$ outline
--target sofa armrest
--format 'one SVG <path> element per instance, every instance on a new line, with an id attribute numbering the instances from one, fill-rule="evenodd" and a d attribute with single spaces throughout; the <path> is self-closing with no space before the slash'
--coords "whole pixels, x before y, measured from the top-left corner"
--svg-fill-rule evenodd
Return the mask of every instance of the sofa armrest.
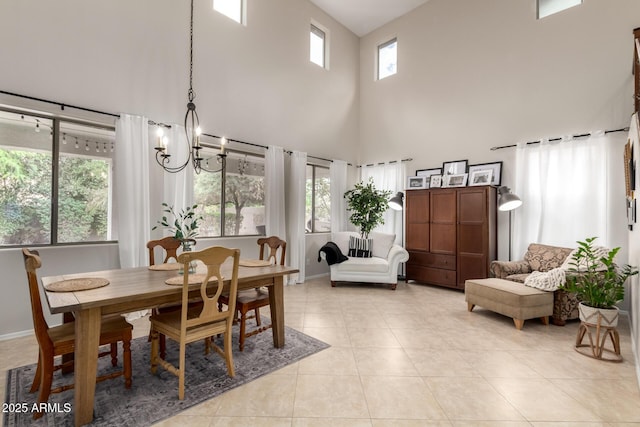
<path id="1" fill-rule="evenodd" d="M 408 261 L 409 257 L 409 253 L 401 245 L 394 244 L 391 248 L 387 256 L 387 260 L 390 265 L 396 264 Z"/>
<path id="2" fill-rule="evenodd" d="M 490 265 L 490 272 L 493 277 L 504 279 L 509 276 L 516 274 L 523 274 L 530 273 L 531 269 L 528 263 L 523 260 L 518 261 L 492 261 Z"/>

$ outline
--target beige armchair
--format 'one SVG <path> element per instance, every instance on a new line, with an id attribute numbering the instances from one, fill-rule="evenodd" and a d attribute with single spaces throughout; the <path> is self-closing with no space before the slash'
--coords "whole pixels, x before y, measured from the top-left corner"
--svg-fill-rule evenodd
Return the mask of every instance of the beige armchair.
<path id="1" fill-rule="evenodd" d="M 514 261 L 493 261 L 490 266 L 490 272 L 492 276 L 520 283 L 524 283 L 526 277 L 534 271 L 546 272 L 556 268 L 560 267 L 573 249 L 534 243 L 529 246 L 522 260 Z M 561 290 L 555 290 L 554 295 L 553 324 L 563 326 L 567 320 L 578 318 L 578 301 L 575 294 L 571 294 Z"/>

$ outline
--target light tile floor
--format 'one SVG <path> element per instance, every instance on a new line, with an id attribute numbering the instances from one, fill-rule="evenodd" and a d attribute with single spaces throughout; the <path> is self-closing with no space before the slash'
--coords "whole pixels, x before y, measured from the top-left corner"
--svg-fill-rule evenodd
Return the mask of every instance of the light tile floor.
<path id="1" fill-rule="evenodd" d="M 192 408 L 156 426 L 171 426 L 376 427 L 452 426 L 519 427 L 523 426 L 552 427 L 640 426 L 640 398 L 627 320 L 624 316 L 619 327 L 624 362 L 618 364 L 594 360 L 579 354 L 573 348 L 579 322 L 570 322 L 565 327 L 543 326 L 539 320 L 528 320 L 521 331 L 516 330 L 511 319 L 477 307 L 469 314 L 462 292 L 426 285 L 399 283 L 396 292 L 382 285 L 341 284 L 331 289 L 327 276 L 310 280 L 302 285 L 285 287 L 285 320 L 287 325 L 329 343 L 330 348 Z M 38 350 L 33 337 L 0 342 L 0 379 L 4 385 L 7 369 L 34 362 Z M 135 322 L 135 336 L 145 336 L 149 330 L 147 318 Z"/>

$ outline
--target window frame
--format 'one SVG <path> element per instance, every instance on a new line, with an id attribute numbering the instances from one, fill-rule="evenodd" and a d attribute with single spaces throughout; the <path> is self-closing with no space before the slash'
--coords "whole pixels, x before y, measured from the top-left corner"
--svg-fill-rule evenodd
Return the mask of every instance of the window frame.
<path id="1" fill-rule="evenodd" d="M 59 198 L 60 154 L 60 145 L 62 140 L 61 123 L 67 123 L 101 129 L 113 132 L 115 138 L 115 126 L 74 118 L 59 116 L 31 110 L 8 106 L 0 106 L 0 111 L 21 115 L 27 115 L 34 118 L 50 120 L 52 122 L 51 133 L 51 156 L 52 165 L 51 169 L 50 222 L 50 236 L 49 243 L 34 243 L 11 245 L 0 245 L 0 249 L 32 247 L 73 246 L 90 245 L 96 245 L 117 243 L 118 239 L 85 241 L 79 242 L 58 242 Z M 111 236 L 117 235 L 117 230 L 112 230 Z M 113 182 L 111 182 L 111 191 L 113 191 Z M 113 173 L 111 178 L 113 181 Z"/>
<path id="2" fill-rule="evenodd" d="M 321 65 L 315 62 L 311 58 L 311 46 L 309 46 L 309 61 L 325 70 L 329 70 L 330 56 L 330 34 L 329 29 L 314 20 L 311 20 L 309 30 L 309 40 L 310 44 L 312 35 L 320 36 L 313 29 L 322 34 L 322 60 L 323 64 Z"/>
<path id="3" fill-rule="evenodd" d="M 325 68 L 326 46 L 326 36 L 325 32 L 312 23 L 310 25 L 310 38 L 314 36 L 319 37 L 322 43 L 322 62 L 320 65 L 311 58 L 311 47 L 310 50 L 310 61 L 314 64 L 320 66 L 321 68 Z"/>
<path id="4" fill-rule="evenodd" d="M 247 5 L 246 0 L 238 0 L 240 9 L 239 13 L 240 21 L 238 21 L 234 18 L 221 11 L 215 7 L 216 0 L 212 0 L 212 9 L 216 12 L 224 16 L 241 25 L 246 26 L 247 24 L 247 12 L 246 14 Z"/>
<path id="5" fill-rule="evenodd" d="M 332 230 L 328 230 L 318 231 L 316 229 L 316 219 L 317 221 L 316 212 L 316 178 L 317 176 L 316 171 L 318 168 L 323 169 L 330 171 L 330 168 L 327 166 L 318 165 L 313 163 L 307 163 L 307 167 L 312 167 L 311 182 L 311 219 L 310 217 L 311 225 L 311 231 L 304 233 L 307 234 L 313 234 L 328 233 Z M 331 183 L 329 180 L 329 186 Z"/>
<path id="6" fill-rule="evenodd" d="M 584 2 L 584 0 L 578 0 L 578 2 L 572 2 L 572 4 L 568 6 L 564 5 L 557 8 L 557 10 L 551 12 L 541 16 L 541 3 L 546 1 L 547 5 L 554 3 L 552 2 L 561 3 L 557 0 L 536 0 L 536 19 L 539 20 L 546 18 L 553 15 L 564 11 L 574 7 L 582 5 Z"/>
<path id="7" fill-rule="evenodd" d="M 376 80 L 382 80 L 397 74 L 398 62 L 397 52 L 398 44 L 398 40 L 397 36 L 393 36 L 393 37 L 384 42 L 377 44 L 376 49 L 376 73 L 375 71 Z M 396 53 L 395 72 L 391 74 L 381 77 L 381 65 L 380 54 L 383 49 L 395 43 L 396 45 Z"/>
<path id="8" fill-rule="evenodd" d="M 230 154 L 242 155 L 265 159 L 264 154 L 236 149 L 225 148 L 225 152 L 227 156 L 227 161 L 225 161 L 225 167 L 215 172 L 210 172 L 204 171 L 200 174 L 219 173 L 220 175 L 220 219 L 219 224 L 220 230 L 220 234 L 216 235 L 202 235 L 197 237 L 206 239 L 213 238 L 235 238 L 265 236 L 257 232 L 254 234 L 226 234 L 226 211 L 225 207 L 227 203 L 226 193 L 227 173 L 229 165 L 228 160 Z M 207 141 L 208 142 L 201 142 L 201 146 L 213 150 L 220 150 L 220 146 L 214 144 Z M 195 195 L 196 175 L 194 175 L 192 184 L 194 188 L 194 197 Z M 195 199 L 193 203 L 198 203 Z M 262 179 L 264 180 L 264 175 L 262 175 Z"/>

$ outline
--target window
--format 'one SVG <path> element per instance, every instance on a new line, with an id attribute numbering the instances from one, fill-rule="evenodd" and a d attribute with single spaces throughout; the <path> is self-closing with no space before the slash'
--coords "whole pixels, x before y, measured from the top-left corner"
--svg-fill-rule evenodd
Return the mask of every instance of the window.
<path id="1" fill-rule="evenodd" d="M 265 235 L 264 177 L 264 158 L 258 155 L 238 152 L 227 150 L 226 169 L 211 173 L 204 171 L 194 176 L 194 200 L 204 221 L 200 228 L 201 235 L 209 237 L 222 236 L 255 235 Z M 219 170 L 222 166 L 217 157 L 219 150 L 210 143 L 210 147 L 202 150 L 203 157 L 207 159 L 204 167 L 210 170 Z M 222 182 L 224 176 L 226 190 L 222 193 Z M 208 145 L 205 140 L 202 145 Z"/>
<path id="2" fill-rule="evenodd" d="M 541 19 L 548 16 L 562 11 L 575 6 L 582 4 L 582 0 L 537 0 L 537 19 Z"/>
<path id="3" fill-rule="evenodd" d="M 305 228 L 307 233 L 328 232 L 331 230 L 330 214 L 331 210 L 330 185 L 330 173 L 329 168 L 315 165 L 307 165 L 306 188 Z"/>
<path id="4" fill-rule="evenodd" d="M 397 39 L 395 38 L 378 46 L 378 81 L 389 76 L 396 74 L 397 70 Z"/>
<path id="5" fill-rule="evenodd" d="M 213 0 L 213 8 L 217 11 L 239 23 L 244 24 L 246 20 L 244 18 L 245 0 Z"/>
<path id="6" fill-rule="evenodd" d="M 315 25 L 311 24 L 310 31 L 310 61 L 324 68 L 325 68 L 325 32 L 320 29 Z"/>
<path id="7" fill-rule="evenodd" d="M 107 241 L 112 239 L 111 211 L 112 207 L 112 163 L 115 134 L 113 128 L 106 128 L 94 125 L 0 109 L 0 214 L 0 246 L 23 245 L 46 245 L 50 244 Z"/>

